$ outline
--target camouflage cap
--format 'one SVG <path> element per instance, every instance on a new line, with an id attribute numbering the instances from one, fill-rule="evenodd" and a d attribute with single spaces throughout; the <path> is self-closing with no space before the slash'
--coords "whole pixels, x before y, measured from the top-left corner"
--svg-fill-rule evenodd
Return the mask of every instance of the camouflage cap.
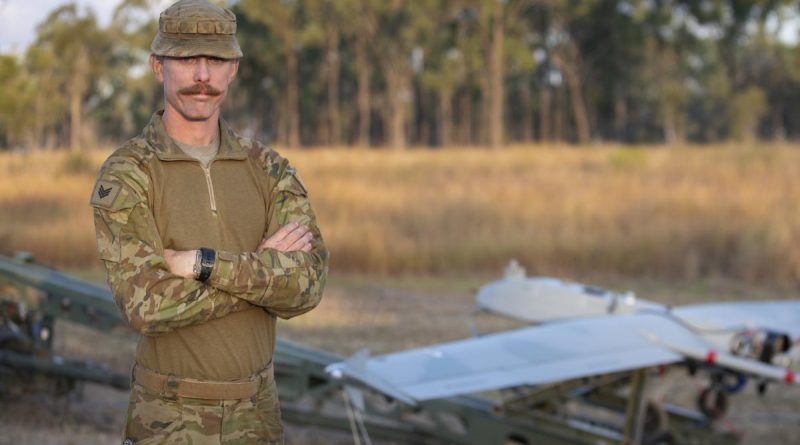
<path id="1" fill-rule="evenodd" d="M 159 56 L 175 57 L 210 56 L 226 59 L 237 59 L 243 55 L 235 35 L 236 31 L 236 17 L 231 11 L 202 0 L 180 0 L 162 12 L 159 19 L 159 29 L 151 45 L 152 53 Z"/>

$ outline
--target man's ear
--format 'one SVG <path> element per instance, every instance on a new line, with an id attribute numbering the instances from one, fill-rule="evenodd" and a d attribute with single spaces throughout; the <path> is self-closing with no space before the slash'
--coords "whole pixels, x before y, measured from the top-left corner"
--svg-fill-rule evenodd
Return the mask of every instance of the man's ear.
<path id="1" fill-rule="evenodd" d="M 235 58 L 232 62 L 231 73 L 228 83 L 229 84 L 234 80 L 238 72 L 239 64 L 240 60 Z"/>
<path id="2" fill-rule="evenodd" d="M 163 62 L 161 58 L 153 54 L 150 54 L 149 61 L 150 66 L 156 78 L 159 82 L 163 83 L 164 79 L 163 72 Z"/>

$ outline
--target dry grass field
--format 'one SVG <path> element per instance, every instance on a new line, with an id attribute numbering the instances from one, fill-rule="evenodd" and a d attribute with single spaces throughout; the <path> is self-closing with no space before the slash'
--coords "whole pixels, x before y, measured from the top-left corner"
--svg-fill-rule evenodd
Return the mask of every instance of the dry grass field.
<path id="1" fill-rule="evenodd" d="M 308 315 L 280 324 L 280 334 L 294 341 L 348 355 L 364 345 L 376 353 L 467 337 L 474 288 L 497 275 L 510 258 L 516 258 L 534 275 L 554 275 L 619 290 L 633 290 L 647 299 L 673 304 L 730 299 L 797 298 L 800 269 L 800 150 L 790 146 L 670 148 L 620 148 L 514 147 L 501 151 L 457 148 L 400 152 L 380 150 L 298 150 L 282 152 L 297 168 L 307 186 L 332 255 L 332 281 L 320 307 Z M 109 151 L 94 151 L 78 156 L 60 152 L 0 153 L 0 253 L 28 250 L 41 262 L 102 282 L 102 273 L 95 257 L 93 225 L 88 202 L 96 171 Z M 126 396 L 110 389 L 88 387 L 85 399 L 66 404 L 41 398 L 0 400 L 0 444 L 109 443 L 117 439 Z M 720 426 L 743 431 L 745 444 L 800 442 L 800 395 L 797 390 L 773 391 L 763 400 L 750 389 L 734 400 L 729 419 Z M 64 353 L 95 358 L 123 370 L 128 368 L 134 346 L 68 326 L 57 347 Z M 659 383 L 656 391 L 668 400 L 691 401 L 701 383 L 681 378 Z M 287 444 L 336 443 L 306 429 L 291 429 Z M 481 321 L 489 331 L 513 326 L 491 318 Z M 417 309 L 413 317 L 406 316 L 409 306 Z"/>
<path id="2" fill-rule="evenodd" d="M 514 257 L 533 273 L 580 278 L 587 276 L 651 278 L 686 281 L 720 278 L 796 289 L 800 266 L 800 150 L 787 146 L 728 147 L 717 146 L 674 149 L 513 147 L 502 151 L 457 148 L 400 152 L 381 150 L 296 150 L 283 152 L 296 166 L 308 187 L 332 256 L 332 269 L 337 272 L 391 275 L 488 276 Z M 96 267 L 91 211 L 87 205 L 96 170 L 108 152 L 94 151 L 80 157 L 59 152 L 0 155 L 0 251 L 28 250 L 47 265 L 77 268 Z"/>

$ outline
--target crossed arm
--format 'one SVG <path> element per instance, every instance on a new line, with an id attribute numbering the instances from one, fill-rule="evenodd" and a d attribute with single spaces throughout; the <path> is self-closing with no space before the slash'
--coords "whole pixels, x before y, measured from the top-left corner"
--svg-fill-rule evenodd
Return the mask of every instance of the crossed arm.
<path id="1" fill-rule="evenodd" d="M 159 335 L 185 326 L 202 323 L 242 310 L 258 306 L 277 316 L 288 318 L 305 312 L 318 305 L 327 275 L 327 254 L 304 190 L 295 186 L 293 177 L 285 175 L 276 185 L 273 198 L 274 208 L 271 217 L 278 230 L 263 239 L 255 252 L 217 252 L 217 261 L 211 276 L 205 284 L 195 280 L 192 270 L 197 250 L 179 251 L 164 248 L 146 201 L 144 177 L 125 165 L 116 169 L 120 174 L 102 175 L 103 181 L 115 183 L 121 190 L 111 206 L 93 204 L 99 254 L 107 269 L 109 285 L 122 314 L 135 330 L 145 335 Z"/>
<path id="2" fill-rule="evenodd" d="M 257 253 L 261 253 L 267 249 L 270 248 L 280 252 L 292 252 L 297 251 L 310 252 L 312 248 L 313 234 L 308 227 L 295 222 L 291 222 L 282 227 L 270 237 L 263 239 L 257 249 Z M 196 278 L 194 270 L 194 266 L 196 259 L 197 250 L 179 251 L 170 249 L 164 249 L 164 257 L 170 272 L 183 278 L 192 279 Z"/>

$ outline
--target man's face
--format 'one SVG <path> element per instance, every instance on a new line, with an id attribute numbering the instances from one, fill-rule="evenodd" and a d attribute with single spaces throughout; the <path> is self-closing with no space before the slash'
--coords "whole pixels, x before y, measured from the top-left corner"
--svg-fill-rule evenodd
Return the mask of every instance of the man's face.
<path id="1" fill-rule="evenodd" d="M 233 80 L 238 69 L 238 60 L 228 60 L 204 56 L 181 58 L 158 57 L 151 55 L 150 63 L 156 78 L 163 83 L 167 110 L 171 109 L 189 121 L 204 121 L 216 116 L 227 94 L 228 87 Z"/>

